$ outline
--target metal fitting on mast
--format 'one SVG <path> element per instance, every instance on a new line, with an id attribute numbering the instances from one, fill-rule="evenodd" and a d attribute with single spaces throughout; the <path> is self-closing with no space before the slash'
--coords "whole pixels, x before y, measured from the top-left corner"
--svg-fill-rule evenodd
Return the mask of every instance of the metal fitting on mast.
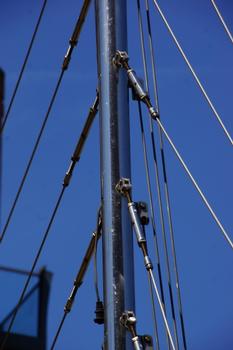
<path id="1" fill-rule="evenodd" d="M 136 323 L 137 321 L 135 315 L 133 311 L 125 311 L 120 318 L 120 323 L 130 332 L 132 336 L 132 340 L 134 347 L 135 350 L 153 350 L 153 344 L 152 337 L 148 335 L 142 335 L 144 336 L 137 335 L 136 328 Z"/>
<path id="2" fill-rule="evenodd" d="M 121 178 L 117 184 L 116 187 L 117 192 L 126 197 L 128 202 L 128 208 L 131 220 L 136 236 L 138 244 L 141 249 L 143 253 L 145 265 L 147 270 L 152 270 L 153 266 L 151 261 L 148 255 L 147 243 L 146 238 L 141 226 L 141 222 L 138 211 L 138 204 L 132 201 L 131 196 L 131 192 L 132 186 L 129 178 Z"/>
<path id="3" fill-rule="evenodd" d="M 132 340 L 135 350 L 143 350 L 143 347 L 140 341 L 140 339 L 136 332 L 136 318 L 133 312 L 134 311 L 125 311 L 120 318 L 120 322 L 125 328 L 129 330 L 132 336 Z"/>
<path id="4" fill-rule="evenodd" d="M 133 91 L 136 98 L 140 101 L 144 102 L 146 105 L 152 118 L 155 119 L 159 118 L 159 114 L 158 113 L 154 108 L 151 103 L 148 93 L 144 91 L 144 90 L 141 83 L 137 77 L 135 73 L 128 63 L 129 59 L 127 52 L 118 50 L 115 55 L 113 59 L 113 62 L 117 68 L 123 68 L 126 70 L 128 77 L 129 84 Z"/>

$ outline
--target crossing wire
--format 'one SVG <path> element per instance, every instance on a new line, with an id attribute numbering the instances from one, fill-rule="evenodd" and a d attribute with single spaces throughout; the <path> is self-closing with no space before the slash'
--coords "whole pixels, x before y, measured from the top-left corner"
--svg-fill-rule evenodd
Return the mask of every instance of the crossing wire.
<path id="1" fill-rule="evenodd" d="M 44 12 L 47 2 L 47 0 L 44 0 L 38 19 L 29 45 L 25 58 L 18 77 L 16 84 L 11 97 L 10 102 L 8 107 L 4 118 L 1 127 L 0 135 L 2 133 L 6 124 L 15 98 L 25 69 L 34 43 L 36 37 Z"/>
<path id="2" fill-rule="evenodd" d="M 221 14 L 221 13 L 218 8 L 214 0 L 211 0 L 211 2 L 221 22 L 231 42 L 233 45 L 233 38 L 231 33 L 228 27 Z"/>
<path id="3" fill-rule="evenodd" d="M 66 189 L 69 186 L 75 166 L 80 159 L 81 153 L 91 126 L 93 122 L 95 116 L 98 110 L 99 100 L 98 92 L 95 100 L 90 110 L 82 131 L 81 133 L 74 152 L 71 159 L 71 163 L 65 175 L 63 182 L 62 188 L 59 195 L 55 205 L 47 227 L 44 233 L 40 246 L 38 250 L 27 278 L 18 302 L 14 313 L 5 335 L 2 343 L 0 346 L 0 350 L 4 349 L 11 330 L 16 318 L 18 312 L 23 300 L 28 287 L 30 281 L 34 273 L 35 268 L 44 246 L 51 228 L 57 212 L 61 202 Z"/>
<path id="4" fill-rule="evenodd" d="M 156 181 L 156 185 L 158 196 L 159 207 L 163 241 L 165 256 L 166 268 L 167 274 L 167 278 L 169 294 L 172 316 L 175 335 L 176 346 L 179 350 L 179 341 L 177 325 L 175 311 L 173 294 L 171 280 L 171 271 L 170 266 L 168 249 L 165 229 L 163 209 L 161 195 L 159 175 L 154 136 L 153 126 L 151 118 L 149 122 L 150 124 L 150 128 L 151 140 L 154 162 L 154 166 Z M 140 4 L 140 0 L 137 0 L 138 10 L 139 25 L 142 56 L 143 56 L 144 68 L 144 72 L 146 85 L 146 89 L 149 94 L 149 84 L 147 63 L 146 59 L 145 44 L 143 28 L 141 11 Z M 144 135 L 141 107 L 139 107 L 140 121 L 141 127 L 141 131 Z M 149 175 L 148 157 L 146 155 L 145 161 L 145 165 L 147 169 L 147 174 Z M 147 152 L 145 144 L 144 146 L 145 151 L 144 154 L 144 158 Z"/>
<path id="5" fill-rule="evenodd" d="M 183 345 L 185 350 L 187 349 L 187 345 L 185 328 L 182 303 L 181 292 L 176 254 L 175 242 L 171 209 L 169 190 L 167 173 L 166 168 L 165 156 L 163 142 L 163 136 L 160 128 L 158 125 L 160 147 L 160 151 L 162 162 L 162 170 L 164 187 L 167 212 L 171 245 L 172 250 L 173 262 L 173 266 L 175 274 L 175 284 L 177 293 L 179 314 L 181 326 Z M 160 116 L 159 100 L 157 84 L 156 72 L 155 55 L 154 51 L 153 38 L 151 29 L 150 10 L 149 4 L 148 0 L 145 0 L 146 13 L 147 21 L 147 28 L 149 43 L 151 65 L 152 69 L 153 85 L 154 95 L 156 107 L 158 113 Z M 157 159 L 155 151 L 155 143 L 153 129 L 153 124 L 150 118 L 151 135 L 152 147 L 154 158 L 154 162 L 157 163 Z M 163 211 L 160 211 L 161 218 L 161 222 L 164 222 L 163 217 Z M 159 190 L 158 196 L 159 202 L 161 202 L 161 195 Z M 159 173 L 156 178 L 159 184 Z M 160 186 L 157 187 L 160 191 Z M 159 206 L 162 208 L 162 205 Z"/>
<path id="6" fill-rule="evenodd" d="M 1 234 L 0 235 L 0 243 L 1 243 L 6 233 L 11 220 L 13 214 L 22 191 L 33 161 L 40 142 L 50 114 L 53 105 L 65 72 L 68 68 L 71 58 L 72 53 L 74 48 L 77 44 L 80 33 L 90 4 L 90 0 L 85 0 L 84 2 L 74 30 L 71 38 L 69 42 L 69 46 L 63 62 L 61 71 L 58 79 L 44 119 L 41 128 L 39 132 L 31 154 L 25 170 L 18 189 L 12 205 L 11 207 Z"/>
<path id="7" fill-rule="evenodd" d="M 233 145 L 233 141 L 232 138 L 224 124 L 219 114 L 216 109 L 207 93 L 202 84 L 195 71 L 183 50 L 175 35 L 168 22 L 166 18 L 158 4 L 156 0 L 153 0 L 154 3 L 163 21 L 174 41 L 178 49 L 186 63 L 190 70 L 200 89 L 210 107 L 218 121 L 224 132 L 229 141 L 230 141 L 231 145 Z"/>
<path id="8" fill-rule="evenodd" d="M 151 185 L 149 170 L 148 160 L 147 153 L 147 148 L 144 131 L 144 127 L 142 115 L 141 104 L 139 100 L 138 103 L 138 107 L 139 117 L 141 132 L 142 143 L 144 156 L 144 160 L 146 175 L 147 186 L 149 197 L 150 204 L 151 218 L 153 234 L 154 241 L 156 254 L 157 262 L 156 261 L 157 266 L 161 296 L 161 300 L 163 305 L 163 308 L 166 316 L 166 307 L 165 302 L 164 289 L 162 277 L 161 265 L 159 249 L 158 245 L 157 232 L 155 222 L 154 208 L 152 192 Z M 170 334 L 166 333 L 169 347 L 170 349 L 169 335 Z"/>

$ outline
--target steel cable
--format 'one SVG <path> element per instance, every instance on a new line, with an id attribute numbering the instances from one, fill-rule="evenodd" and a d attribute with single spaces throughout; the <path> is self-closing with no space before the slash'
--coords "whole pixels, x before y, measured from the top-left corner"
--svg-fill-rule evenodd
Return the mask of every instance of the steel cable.
<path id="1" fill-rule="evenodd" d="M 169 136 L 159 118 L 156 119 L 156 120 L 167 139 L 171 146 L 177 157 L 184 169 L 187 174 L 191 180 L 194 186 L 198 192 L 207 208 L 215 221 L 216 222 L 225 238 L 233 250 L 233 243 L 227 233 L 217 216 L 200 188 L 183 159 Z"/>
<path id="2" fill-rule="evenodd" d="M 221 22 L 231 42 L 233 45 L 233 38 L 231 33 L 229 29 L 220 12 L 214 0 L 211 0 L 211 2 Z"/>
<path id="3" fill-rule="evenodd" d="M 179 348 L 178 331 L 175 313 L 173 293 L 172 289 L 171 280 L 170 264 L 169 259 L 167 242 L 165 228 L 163 210 L 161 195 L 160 183 L 155 144 L 154 133 L 152 120 L 150 119 L 149 124 L 150 122 L 150 127 L 151 141 L 153 154 L 154 164 L 154 168 L 156 180 L 156 185 L 158 197 L 161 224 L 163 241 L 165 256 L 167 276 L 168 285 L 170 302 L 175 336 L 177 350 Z M 142 19 L 140 5 L 140 0 L 137 0 L 138 8 L 139 25 L 140 33 L 141 49 L 143 58 L 144 66 L 144 73 L 146 84 L 146 88 L 149 94 L 149 84 L 147 64 L 146 60 L 145 43 L 143 29 Z M 145 154 L 147 154 L 145 138 L 144 136 L 144 147 L 143 145 L 144 150 L 145 166 L 147 169 L 146 173 L 148 178 L 149 176 L 148 156 L 145 157 Z M 140 120 L 141 128 L 141 132 L 144 135 L 143 121 L 142 116 L 141 107 L 139 107 Z M 148 187 L 150 187 L 150 182 L 148 182 Z M 151 195 L 151 188 L 150 193 Z"/>
<path id="4" fill-rule="evenodd" d="M 40 130 L 38 135 L 34 146 L 28 162 L 22 178 L 16 194 L 12 205 L 6 220 L 4 227 L 0 236 L 0 241 L 1 243 L 6 233 L 13 214 L 19 198 L 23 188 L 34 158 L 38 147 L 49 116 L 52 107 L 59 88 L 64 73 L 63 69 L 61 73 L 58 80 L 48 109 L 44 119 Z"/>
<path id="5" fill-rule="evenodd" d="M 0 235 L 0 243 L 1 243 L 6 233 L 13 214 L 22 190 L 30 169 L 38 147 L 49 117 L 54 102 L 61 83 L 63 76 L 65 72 L 68 68 L 71 58 L 72 53 L 74 48 L 77 44 L 80 33 L 90 4 L 90 0 L 84 0 L 83 5 L 71 38 L 69 42 L 70 43 L 62 65 L 62 69 L 57 82 L 56 86 L 49 104 L 49 106 L 45 116 L 40 130 L 35 143 L 30 157 L 25 170 L 24 174 L 22 178 L 11 208 L 7 217 L 6 222 L 2 231 Z"/>
<path id="6" fill-rule="evenodd" d="M 154 326 L 155 335 L 156 345 L 156 350 L 160 350 L 160 346 L 158 330 L 156 314 L 155 303 L 153 291 L 151 281 L 148 274 L 148 278 L 149 286 L 150 296 L 152 308 L 152 314 Z M 144 236 L 146 237 L 146 234 L 144 224 L 142 227 L 144 232 Z"/>
<path id="7" fill-rule="evenodd" d="M 213 104 L 202 84 L 184 52 L 176 37 L 169 24 L 167 20 L 159 6 L 156 0 L 153 0 L 154 3 L 163 21 L 174 41 L 177 47 L 185 61 L 191 72 L 198 85 L 206 100 L 213 112 L 222 128 L 224 132 L 231 144 L 232 145 L 233 145 L 233 141 L 219 114 Z"/>
<path id="8" fill-rule="evenodd" d="M 173 350 L 176 350 L 169 327 L 166 317 L 166 315 L 162 304 L 158 290 L 152 270 L 150 269 L 148 272 L 149 277 L 151 280 L 155 290 L 157 298 L 161 311 L 164 323 L 168 334 L 171 345 Z"/>
<path id="9" fill-rule="evenodd" d="M 34 260 L 29 274 L 27 278 L 18 302 L 14 313 L 2 342 L 1 347 L 0 345 L 0 350 L 3 350 L 7 341 L 18 312 L 25 295 L 26 292 L 30 281 L 33 274 L 38 260 L 42 251 L 47 238 L 52 224 L 59 206 L 63 196 L 65 189 L 63 186 L 62 190 L 59 195 L 55 206 L 50 220 L 44 235 L 41 243 Z"/>
<path id="10" fill-rule="evenodd" d="M 61 331 L 66 318 L 68 314 L 66 313 L 64 313 L 59 325 L 54 338 L 51 346 L 50 350 L 53 350 L 55 347 L 56 343 Z"/>
<path id="11" fill-rule="evenodd" d="M 33 276 L 36 265 L 44 246 L 59 207 L 63 196 L 66 189 L 69 185 L 75 166 L 80 159 L 81 153 L 95 116 L 98 110 L 99 100 L 98 92 L 93 104 L 89 111 L 89 113 L 81 133 L 71 159 L 71 163 L 65 175 L 63 182 L 62 189 L 59 195 L 55 205 L 47 227 L 43 236 L 43 238 L 34 260 L 32 266 L 20 297 L 16 307 L 15 311 L 8 328 L 6 334 L 0 347 L 0 350 L 3 350 L 13 325 L 19 309 L 24 297 L 30 281 L 32 276 Z"/>
<path id="12" fill-rule="evenodd" d="M 3 131 L 9 116 L 15 97 L 17 93 L 18 88 L 20 84 L 26 66 L 32 49 L 35 38 L 39 28 L 39 26 L 43 16 L 47 1 L 48 0 L 44 0 L 38 19 L 32 36 L 26 55 L 22 66 L 20 72 L 14 89 L 11 97 L 10 102 L 3 120 L 1 127 L 0 135 Z"/>
<path id="13" fill-rule="evenodd" d="M 177 263 L 175 243 L 173 225 L 171 210 L 170 199 L 166 166 L 164 149 L 163 142 L 163 136 L 160 128 L 158 125 L 160 147 L 160 151 L 162 162 L 162 170 L 164 186 L 167 212 L 172 252 L 173 260 L 173 264 L 175 275 L 175 284 L 177 292 L 179 314 L 181 326 L 183 345 L 185 350 L 187 349 L 187 344 L 185 330 L 183 311 L 179 278 L 178 267 Z M 151 27 L 150 12 L 149 4 L 148 0 L 145 0 L 146 10 L 147 24 L 147 28 L 149 40 L 150 55 L 152 70 L 154 95 L 156 107 L 158 114 L 160 115 L 159 101 L 157 83 L 155 58 L 153 42 Z M 157 159 L 155 146 L 155 142 L 153 130 L 153 124 L 150 118 L 151 137 L 152 147 L 155 166 L 155 169 L 157 169 L 156 162 L 157 164 Z M 158 186 L 158 191 L 159 207 L 162 208 L 162 202 L 161 197 L 160 186 Z M 164 211 L 160 211 L 161 220 L 164 228 L 163 212 Z M 156 181 L 157 179 L 158 184 L 160 183 L 159 178 L 159 174 L 157 171 Z"/>
<path id="14" fill-rule="evenodd" d="M 64 308 L 64 313 L 62 318 L 57 329 L 56 333 L 51 346 L 50 350 L 53 350 L 60 334 L 65 321 L 66 317 L 71 310 L 78 290 L 81 285 L 83 284 L 83 280 L 89 264 L 92 257 L 95 254 L 96 250 L 96 245 L 101 235 L 102 229 L 102 212 L 101 214 L 102 209 L 100 208 L 98 212 L 98 216 L 96 230 L 93 234 L 80 267 L 76 276 L 72 290 Z M 98 301 L 100 301 L 99 295 L 99 291 L 98 290 L 97 295 Z"/>
<path id="15" fill-rule="evenodd" d="M 151 218 L 153 235 L 154 241 L 157 260 L 156 264 L 157 264 L 158 275 L 159 279 L 159 283 L 161 295 L 161 299 L 162 301 L 165 314 L 166 314 L 166 310 L 164 292 L 164 291 L 161 268 L 160 256 L 159 252 L 157 236 L 156 229 L 155 220 L 153 199 L 151 185 L 149 171 L 147 152 L 147 147 L 145 138 L 143 120 L 142 115 L 141 104 L 142 103 L 138 102 L 138 108 L 140 125 L 142 142 L 144 158 L 145 169 L 146 173 L 146 179 L 149 198 L 150 204 Z M 167 333 L 167 338 L 169 346 L 170 346 L 169 339 L 169 337 Z"/>

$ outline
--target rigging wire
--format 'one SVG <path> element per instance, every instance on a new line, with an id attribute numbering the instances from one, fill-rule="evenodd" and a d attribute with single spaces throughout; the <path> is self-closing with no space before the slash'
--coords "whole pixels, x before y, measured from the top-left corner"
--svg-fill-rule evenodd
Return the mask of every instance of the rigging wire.
<path id="1" fill-rule="evenodd" d="M 187 344 L 185 330 L 183 311 L 181 294 L 179 278 L 178 267 L 176 255 L 175 241 L 174 236 L 173 223 L 171 211 L 170 197 L 169 192 L 168 181 L 166 167 L 165 156 L 163 142 L 163 136 L 160 127 L 158 126 L 159 135 L 160 151 L 162 163 L 162 170 L 164 187 L 167 212 L 168 221 L 172 252 L 173 260 L 173 266 L 175 274 L 175 284 L 177 292 L 178 304 L 179 315 L 180 319 L 182 336 L 183 344 L 185 350 L 187 349 Z M 160 115 L 159 101 L 157 84 L 156 71 L 155 57 L 154 50 L 152 33 L 151 28 L 150 11 L 149 4 L 148 0 L 145 0 L 147 23 L 147 28 L 149 40 L 150 57 L 151 61 L 153 82 L 153 86 L 155 103 L 158 114 Z M 154 134 L 153 129 L 153 124 L 151 118 L 150 119 L 151 140 L 155 167 L 157 170 L 157 158 L 156 154 Z M 158 196 L 160 211 L 161 221 L 164 228 L 164 218 L 163 211 L 161 211 L 162 207 L 161 193 L 160 188 L 159 173 L 157 172 L 156 180 L 158 183 Z"/>
<path id="2" fill-rule="evenodd" d="M 165 129 L 155 109 L 151 103 L 150 98 L 143 90 L 143 89 L 133 70 L 131 68 L 128 63 L 128 57 L 127 53 L 118 50 L 115 55 L 114 62 L 118 67 L 124 68 L 127 72 L 129 84 L 131 84 L 131 87 L 136 96 L 143 101 L 147 108 L 149 114 L 151 118 L 155 120 L 159 125 L 163 132 L 173 149 L 177 157 L 181 163 L 186 172 L 189 176 L 194 186 L 201 197 L 204 203 L 210 212 L 215 221 L 219 227 L 222 233 L 232 248 L 233 248 L 233 244 L 220 221 L 210 205 L 207 200 L 194 178 L 188 168 L 175 146 L 172 141 Z"/>
<path id="3" fill-rule="evenodd" d="M 190 62 L 184 52 L 176 37 L 169 24 L 165 16 L 159 6 L 156 0 L 153 0 L 154 3 L 163 21 L 174 41 L 177 47 L 186 63 L 189 68 L 201 91 L 214 114 L 222 128 L 226 136 L 233 146 L 233 142 L 232 138 L 224 124 L 219 114 L 213 104 L 202 84 L 192 66 Z"/>
<path id="4" fill-rule="evenodd" d="M 4 227 L 0 236 L 0 242 L 2 242 L 5 236 L 17 203 L 23 188 L 31 166 L 41 139 L 44 130 L 51 110 L 53 104 L 59 88 L 64 73 L 63 69 L 62 72 L 61 72 L 54 91 L 51 101 L 41 128 L 38 135 L 34 146 L 30 157 L 25 170 L 19 186 L 12 205 L 8 214 Z"/>
<path id="5" fill-rule="evenodd" d="M 148 272 L 149 277 L 151 280 L 155 290 L 157 298 L 161 311 L 163 319 L 167 332 L 168 333 L 170 342 L 173 350 L 176 350 L 174 344 L 169 327 L 164 310 L 160 297 L 156 283 L 154 278 L 153 273 L 151 269 L 149 269 Z"/>
<path id="6" fill-rule="evenodd" d="M 95 254 L 96 245 L 96 241 L 100 238 L 102 230 L 102 208 L 100 207 L 98 214 L 97 224 L 95 232 L 93 234 L 82 262 L 74 282 L 74 284 L 73 288 L 64 308 L 64 313 L 62 318 L 57 329 L 56 333 L 51 346 L 50 350 L 53 350 L 56 344 L 58 338 L 60 334 L 67 315 L 71 310 L 78 290 L 81 285 L 82 285 L 84 277 L 93 254 Z M 98 302 L 101 299 L 99 298 Z"/>
<path id="7" fill-rule="evenodd" d="M 40 256 L 49 233 L 62 199 L 64 193 L 66 189 L 69 185 L 75 166 L 80 159 L 81 153 L 94 118 L 98 110 L 99 101 L 99 97 L 98 92 L 93 104 L 89 111 L 89 113 L 78 141 L 74 152 L 71 159 L 71 163 L 65 175 L 62 186 L 62 189 L 59 195 L 54 208 L 47 227 L 43 236 L 41 243 L 34 260 L 30 271 L 27 278 L 18 302 L 14 313 L 5 335 L 2 343 L 0 346 L 0 350 L 4 349 L 6 342 L 8 338 L 16 317 L 28 287 L 30 281 L 32 276 L 33 276 L 36 265 Z"/>
<path id="8" fill-rule="evenodd" d="M 149 286 L 151 302 L 152 306 L 152 313 L 154 328 L 155 335 L 156 347 L 157 350 L 160 350 L 160 346 L 158 330 L 157 321 L 156 315 L 155 304 L 154 296 L 151 281 L 152 280 L 148 277 Z"/>
<path id="9" fill-rule="evenodd" d="M 194 186 L 198 192 L 207 208 L 211 214 L 213 218 L 219 227 L 222 233 L 227 241 L 233 250 L 233 243 L 227 233 L 217 216 L 200 188 L 183 159 L 172 141 L 165 129 L 159 118 L 156 119 L 156 120 L 167 139 L 169 143 L 174 151 L 177 157 L 184 169 L 187 174 L 191 180 Z"/>
<path id="10" fill-rule="evenodd" d="M 82 27 L 87 14 L 88 8 L 90 4 L 90 0 L 85 0 L 84 2 L 73 33 L 71 38 L 69 42 L 69 46 L 63 62 L 61 71 L 54 91 L 51 99 L 45 116 L 40 130 L 35 143 L 30 157 L 28 162 L 23 176 L 8 215 L 3 229 L 0 235 L 0 243 L 1 243 L 7 231 L 9 225 L 16 206 L 21 193 L 23 188 L 34 158 L 41 139 L 43 133 L 47 123 L 49 116 L 57 94 L 64 74 L 68 68 L 71 58 L 72 53 L 74 48 L 77 44 L 79 36 L 81 32 Z"/>
<path id="11" fill-rule="evenodd" d="M 160 350 L 160 346 L 158 330 L 156 314 L 155 303 L 153 291 L 151 281 L 148 274 L 148 279 L 150 295 L 151 302 L 152 308 L 152 313 L 154 328 L 155 335 L 156 347 L 157 350 Z M 142 225 L 143 232 L 145 237 L 146 237 L 145 227 L 146 226 Z"/>
<path id="12" fill-rule="evenodd" d="M 44 0 L 38 19 L 32 36 L 26 55 L 17 80 L 16 84 L 11 97 L 10 102 L 3 120 L 1 127 L 0 135 L 3 131 L 9 116 L 14 100 L 22 78 L 26 66 L 32 49 L 40 24 L 40 23 L 42 19 L 47 2 L 47 0 Z"/>
<path id="13" fill-rule="evenodd" d="M 161 266 L 159 250 L 156 229 L 155 220 L 153 199 L 151 185 L 149 170 L 147 151 L 147 147 L 145 137 L 144 131 L 144 127 L 142 115 L 141 104 L 139 100 L 138 102 L 138 107 L 139 117 L 141 132 L 142 144 L 143 148 L 144 160 L 146 175 L 147 186 L 149 197 L 150 204 L 151 218 L 153 234 L 154 241 L 157 259 L 157 267 L 159 279 L 159 283 L 161 294 L 161 299 L 162 301 L 165 314 L 166 316 L 166 308 L 165 303 L 164 290 L 162 278 Z M 169 339 L 166 340 L 168 340 L 169 348 L 170 346 Z M 169 336 L 167 333 L 167 338 L 169 338 Z"/>
<path id="14" fill-rule="evenodd" d="M 229 38 L 233 45 L 233 38 L 231 33 L 228 27 L 221 14 L 214 0 L 211 0 L 211 2 L 221 22 Z"/>
<path id="15" fill-rule="evenodd" d="M 66 313 L 64 312 L 63 316 L 57 330 L 51 346 L 50 350 L 53 350 L 55 347 L 56 343 L 61 331 L 66 318 L 68 314 L 69 313 Z"/>
<path id="16" fill-rule="evenodd" d="M 22 291 L 14 313 L 10 322 L 7 330 L 2 342 L 0 346 L 0 350 L 4 349 L 8 338 L 17 315 L 20 307 L 24 298 L 26 292 L 30 281 L 33 274 L 38 260 L 42 251 L 48 235 L 52 224 L 61 201 L 65 190 L 65 187 L 63 186 L 62 190 L 59 195 L 49 223 L 44 235 L 41 243 L 34 260 L 30 271 L 25 284 Z"/>
<path id="17" fill-rule="evenodd" d="M 97 258 L 97 253 L 98 239 L 98 235 L 95 236 L 94 249 L 94 280 L 96 295 L 97 301 L 100 302 L 100 296 L 98 284 L 98 275 Z M 100 224 L 100 220 L 102 220 L 102 208 L 100 208 L 98 212 L 97 219 L 97 225 L 96 227 L 98 228 Z"/>
<path id="18" fill-rule="evenodd" d="M 179 348 L 178 331 L 175 313 L 173 293 L 172 289 L 171 280 L 171 275 L 169 258 L 167 242 L 165 230 L 164 218 L 163 211 L 161 196 L 161 191 L 160 187 L 159 174 L 157 160 L 155 145 L 153 126 L 152 121 L 150 117 L 150 131 L 151 135 L 152 147 L 154 162 L 154 167 L 156 178 L 156 184 L 158 196 L 159 207 L 162 232 L 163 241 L 165 256 L 167 275 L 168 286 L 170 302 L 175 336 L 176 344 L 178 350 Z M 140 6 L 140 0 L 137 0 L 138 8 L 139 25 L 141 44 L 141 48 L 144 65 L 144 73 L 146 84 L 146 88 L 149 94 L 148 72 L 146 59 L 145 44 L 143 29 L 142 18 Z M 143 137 L 144 159 L 145 167 L 147 168 L 146 173 L 149 175 L 148 156 L 144 157 L 147 153 L 145 137 Z M 144 135 L 143 119 L 142 116 L 141 106 L 139 106 L 140 123 L 141 127 L 141 132 Z M 150 187 L 150 181 L 149 183 L 148 187 Z"/>

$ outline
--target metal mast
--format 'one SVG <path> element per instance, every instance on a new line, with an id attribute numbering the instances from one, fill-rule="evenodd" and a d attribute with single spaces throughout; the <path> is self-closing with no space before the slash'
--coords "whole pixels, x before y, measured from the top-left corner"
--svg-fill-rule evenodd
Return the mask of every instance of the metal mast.
<path id="1" fill-rule="evenodd" d="M 103 212 L 103 264 L 104 286 L 105 324 L 105 331 L 104 350 L 111 350 L 132 349 L 132 340 L 126 336 L 125 330 L 120 324 L 120 318 L 125 310 L 134 310 L 134 281 L 132 235 L 126 201 L 122 200 L 115 187 L 121 177 L 130 177 L 130 146 L 127 78 L 125 72 L 116 68 L 113 64 L 112 60 L 117 50 L 127 50 L 127 27 L 126 8 L 127 2 L 123 0 L 96 0 L 97 53 L 99 82 L 100 106 L 101 180 L 101 188 Z"/>

